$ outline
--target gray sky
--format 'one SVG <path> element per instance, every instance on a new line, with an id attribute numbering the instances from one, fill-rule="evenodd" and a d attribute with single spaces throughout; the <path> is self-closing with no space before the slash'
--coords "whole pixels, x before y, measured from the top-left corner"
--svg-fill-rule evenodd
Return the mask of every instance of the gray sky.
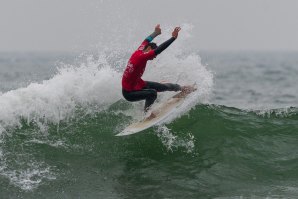
<path id="1" fill-rule="evenodd" d="M 190 41 L 192 48 L 200 50 L 298 50 L 298 0 L 151 0 L 147 1 L 139 0 L 0 0 L 0 51 L 59 51 L 88 50 L 117 43 L 124 47 L 138 40 L 142 39 L 153 30 L 155 24 L 160 23 L 162 28 L 183 24 L 189 24 L 193 25 L 192 37 Z"/>

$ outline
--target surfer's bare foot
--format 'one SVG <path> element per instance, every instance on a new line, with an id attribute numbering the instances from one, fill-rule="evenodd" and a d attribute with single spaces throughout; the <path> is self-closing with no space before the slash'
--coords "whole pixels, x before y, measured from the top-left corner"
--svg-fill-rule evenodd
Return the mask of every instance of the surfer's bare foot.
<path id="1" fill-rule="evenodd" d="M 154 114 L 153 111 L 147 119 L 148 120 L 150 120 L 156 117 L 156 114 Z"/>
<path id="2" fill-rule="evenodd" d="M 182 86 L 181 89 L 182 92 L 186 94 L 193 92 L 196 90 L 198 90 L 193 86 Z"/>

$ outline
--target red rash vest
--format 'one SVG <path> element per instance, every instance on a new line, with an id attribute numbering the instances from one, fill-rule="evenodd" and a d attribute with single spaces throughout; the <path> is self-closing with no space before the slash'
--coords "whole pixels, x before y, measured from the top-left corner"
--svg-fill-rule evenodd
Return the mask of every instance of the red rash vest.
<path id="1" fill-rule="evenodd" d="M 156 56 L 156 54 L 154 50 L 150 50 L 149 52 L 143 52 L 144 48 L 149 42 L 148 40 L 144 40 L 137 50 L 133 53 L 129 60 L 126 68 L 123 75 L 122 80 L 122 88 L 126 91 L 134 91 L 143 89 L 146 85 L 146 81 L 145 83 L 141 78 L 145 70 L 146 66 L 148 60 L 153 60 Z"/>

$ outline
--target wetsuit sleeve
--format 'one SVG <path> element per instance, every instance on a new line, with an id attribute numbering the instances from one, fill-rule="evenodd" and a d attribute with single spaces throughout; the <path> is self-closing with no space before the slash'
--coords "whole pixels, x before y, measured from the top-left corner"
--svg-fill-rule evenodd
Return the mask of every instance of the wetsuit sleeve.
<path id="1" fill-rule="evenodd" d="M 143 50 L 145 46 L 149 43 L 157 36 L 158 36 L 158 33 L 154 32 L 147 37 L 145 39 L 139 47 L 138 50 Z"/>
<path id="2" fill-rule="evenodd" d="M 151 60 L 153 59 L 164 50 L 169 46 L 171 45 L 173 41 L 175 41 L 176 38 L 172 37 L 171 38 L 160 45 L 154 50 L 152 50 L 146 53 L 144 53 L 141 55 L 142 59 Z"/>
<path id="3" fill-rule="evenodd" d="M 175 37 L 171 37 L 171 38 L 160 45 L 154 50 L 155 54 L 158 55 L 159 54 L 169 46 L 171 45 L 173 41 L 175 41 L 176 38 Z"/>
<path id="4" fill-rule="evenodd" d="M 158 33 L 154 32 L 146 38 L 145 41 L 151 42 L 157 35 L 158 37 Z"/>

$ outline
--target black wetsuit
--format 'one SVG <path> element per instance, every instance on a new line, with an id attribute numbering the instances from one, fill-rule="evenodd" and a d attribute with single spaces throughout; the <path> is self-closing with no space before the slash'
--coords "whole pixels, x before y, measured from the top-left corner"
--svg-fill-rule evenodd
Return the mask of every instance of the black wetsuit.
<path id="1" fill-rule="evenodd" d="M 157 97 L 157 92 L 172 91 L 180 91 L 181 89 L 180 85 L 176 84 L 166 83 L 165 84 L 154 82 L 148 81 L 144 81 L 140 79 L 140 84 L 143 85 L 140 89 L 129 90 L 122 88 L 122 93 L 125 99 L 132 102 L 136 101 L 145 100 L 145 105 L 144 110 L 147 111 L 149 107 L 153 104 Z M 175 39 L 176 38 L 172 37 L 171 38 L 160 45 L 155 49 L 151 51 L 149 55 L 150 55 L 150 59 L 158 55 L 159 54 L 169 46 Z M 135 57 L 132 56 L 130 60 L 129 62 L 131 65 L 129 66 L 129 63 L 128 65 L 124 73 L 123 80 L 127 81 L 127 76 L 125 75 L 128 75 L 133 72 L 138 70 L 139 69 L 133 67 L 140 67 L 142 66 L 130 66 L 133 64 L 131 64 L 132 57 L 135 59 Z M 146 38 L 142 44 L 147 44 L 153 40 L 157 35 L 156 33 L 152 33 L 151 35 Z M 142 76 L 143 73 L 145 69 L 146 63 L 145 61 L 145 65 L 143 69 L 138 76 Z M 141 45 L 138 50 L 143 50 L 144 47 Z M 134 78 L 129 78 L 130 82 Z"/>
<path id="2" fill-rule="evenodd" d="M 136 101 L 145 100 L 145 105 L 144 110 L 147 111 L 149 107 L 153 104 L 157 97 L 157 92 L 172 91 L 180 91 L 181 89 L 180 85 L 177 84 L 165 83 L 164 84 L 155 82 L 146 81 L 146 85 L 147 84 L 142 90 L 135 91 L 131 91 L 129 92 L 122 89 L 122 93 L 125 99 L 132 102 Z"/>

